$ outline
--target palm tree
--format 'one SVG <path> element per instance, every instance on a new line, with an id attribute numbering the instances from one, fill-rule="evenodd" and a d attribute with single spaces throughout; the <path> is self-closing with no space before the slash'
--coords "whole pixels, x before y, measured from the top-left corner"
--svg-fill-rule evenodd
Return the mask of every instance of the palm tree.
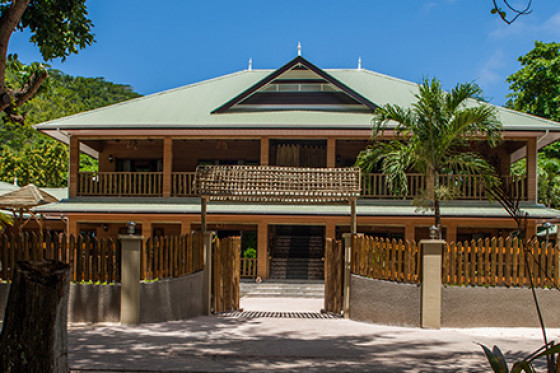
<path id="1" fill-rule="evenodd" d="M 440 184 L 440 175 L 469 174 L 481 176 L 486 188 L 492 188 L 500 182 L 494 175 L 494 168 L 472 148 L 472 141 L 486 141 L 493 148 L 501 139 L 501 124 L 498 120 L 495 108 L 481 101 L 481 88 L 473 83 L 458 84 L 451 92 L 444 92 L 438 79 L 424 80 L 418 87 L 419 91 L 415 96 L 417 100 L 410 109 L 388 104 L 378 109 L 373 117 L 373 144 L 359 154 L 356 165 L 366 172 L 370 172 L 379 167 L 387 177 L 388 186 L 394 195 L 406 195 L 408 191 L 406 173 L 412 171 L 423 174 L 426 181 L 426 187 L 415 199 L 415 204 L 422 208 L 434 210 L 435 227 L 440 228 L 440 201 L 453 198 L 458 192 L 446 183 Z M 393 140 L 383 142 L 381 138 L 385 130 L 394 130 Z"/>

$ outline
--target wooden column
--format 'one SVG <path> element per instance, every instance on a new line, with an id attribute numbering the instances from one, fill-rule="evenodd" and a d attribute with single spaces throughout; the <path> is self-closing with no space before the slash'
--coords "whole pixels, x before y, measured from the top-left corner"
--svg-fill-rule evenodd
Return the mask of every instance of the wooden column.
<path id="1" fill-rule="evenodd" d="M 269 165 L 269 138 L 267 137 L 261 137 L 260 144 L 260 165 L 264 166 Z"/>
<path id="2" fill-rule="evenodd" d="M 67 226 L 67 230 L 68 236 L 73 235 L 74 235 L 76 238 L 79 233 L 78 223 L 76 219 L 70 216 L 68 217 Z"/>
<path id="3" fill-rule="evenodd" d="M 163 184 L 162 188 L 163 192 L 163 197 L 171 197 L 172 181 L 172 173 L 173 151 L 173 141 L 171 137 L 165 137 L 163 143 Z"/>
<path id="4" fill-rule="evenodd" d="M 536 203 L 537 201 L 537 146 L 536 137 L 531 139 L 527 140 L 527 144 L 526 148 L 527 152 L 526 163 L 527 177 L 528 197 L 528 201 Z"/>
<path id="5" fill-rule="evenodd" d="M 530 240 L 536 236 L 537 232 L 537 226 L 535 220 L 528 220 L 527 223 L 526 239 L 529 240 Z"/>
<path id="6" fill-rule="evenodd" d="M 356 203 L 356 199 L 354 198 L 350 201 L 351 211 L 351 218 L 350 231 L 352 234 L 356 234 L 357 232 L 357 222 Z"/>
<path id="7" fill-rule="evenodd" d="M 326 167 L 329 168 L 335 168 L 336 166 L 336 138 L 330 137 L 327 140 L 327 145 L 326 154 L 327 158 Z"/>
<path id="8" fill-rule="evenodd" d="M 142 235 L 144 238 L 146 240 L 152 237 L 152 225 L 151 220 L 143 220 L 141 221 L 142 227 Z"/>
<path id="9" fill-rule="evenodd" d="M 182 223 L 181 221 L 181 235 L 183 235 L 190 234 L 192 229 L 191 227 L 191 223 L 190 221 L 188 222 L 183 221 Z"/>
<path id="10" fill-rule="evenodd" d="M 79 139 L 74 136 L 70 136 L 69 159 L 69 197 L 72 198 L 78 196 L 79 180 L 79 160 L 80 156 L 79 143 Z"/>
<path id="11" fill-rule="evenodd" d="M 413 223 L 409 223 L 405 225 L 405 241 L 415 241 L 415 226 Z"/>
<path id="12" fill-rule="evenodd" d="M 446 228 L 446 241 L 449 242 L 457 242 L 457 225 L 454 223 L 447 223 L 449 224 L 445 224 Z"/>
<path id="13" fill-rule="evenodd" d="M 257 275 L 264 279 L 269 277 L 268 268 L 269 261 L 268 254 L 268 225 L 264 222 L 259 222 L 257 230 Z"/>
<path id="14" fill-rule="evenodd" d="M 326 224 L 325 233 L 325 238 L 329 238 L 334 239 L 336 238 L 336 224 L 334 223 L 328 223 Z"/>

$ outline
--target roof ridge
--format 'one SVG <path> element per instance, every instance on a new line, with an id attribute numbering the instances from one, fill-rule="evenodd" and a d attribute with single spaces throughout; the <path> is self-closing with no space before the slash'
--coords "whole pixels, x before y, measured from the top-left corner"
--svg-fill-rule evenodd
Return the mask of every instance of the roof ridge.
<path id="1" fill-rule="evenodd" d="M 163 95 L 190 88 L 203 85 L 228 78 L 245 73 L 249 73 L 252 71 L 246 70 L 241 70 L 235 72 L 223 75 L 202 81 L 173 88 L 143 96 L 105 106 L 70 115 L 33 125 L 32 128 L 39 128 L 45 125 L 51 125 L 55 122 L 60 121 L 65 121 L 72 118 L 77 118 L 91 113 L 100 112 L 127 104 L 133 102 L 138 102 L 142 100 Z"/>

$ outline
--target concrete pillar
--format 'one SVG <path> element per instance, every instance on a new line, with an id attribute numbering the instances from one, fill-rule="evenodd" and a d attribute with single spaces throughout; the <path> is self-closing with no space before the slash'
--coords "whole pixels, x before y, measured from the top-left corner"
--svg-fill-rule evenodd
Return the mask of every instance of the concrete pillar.
<path id="1" fill-rule="evenodd" d="M 346 233 L 343 235 L 345 251 L 344 252 L 344 266 L 343 289 L 343 314 L 345 318 L 350 318 L 350 294 L 351 286 L 350 288 L 351 276 L 351 269 L 352 247 L 352 241 L 353 235 Z"/>
<path id="2" fill-rule="evenodd" d="M 140 266 L 141 248 L 144 237 L 137 235 L 119 235 L 118 237 L 121 242 L 121 323 L 124 324 L 139 324 L 141 320 L 140 299 Z"/>
<path id="3" fill-rule="evenodd" d="M 78 196 L 79 184 L 79 160 L 80 156 L 79 145 L 79 139 L 74 136 L 70 136 L 69 157 L 69 176 L 68 185 L 69 187 L 68 192 L 70 198 Z"/>
<path id="4" fill-rule="evenodd" d="M 172 173 L 173 151 L 173 141 L 171 137 L 165 137 L 163 143 L 163 183 L 162 187 L 163 197 L 167 197 L 171 196 L 172 182 Z"/>
<path id="5" fill-rule="evenodd" d="M 439 329 L 441 325 L 441 302 L 442 282 L 441 278 L 442 274 L 442 260 L 443 246 L 446 242 L 442 240 L 421 240 L 422 252 L 422 270 L 421 293 L 421 327 L 426 328 L 432 328 Z"/>
<path id="6" fill-rule="evenodd" d="M 204 258 L 203 257 L 204 265 L 204 279 L 203 292 L 204 296 L 203 301 L 203 315 L 209 316 L 211 312 L 212 286 L 212 240 L 214 236 L 215 232 L 211 231 L 204 232 L 203 242 L 204 248 L 203 246 Z"/>
<path id="7" fill-rule="evenodd" d="M 269 276 L 268 270 L 269 266 L 268 249 L 268 226 L 266 222 L 259 222 L 257 229 L 257 275 L 264 279 L 268 278 Z"/>
<path id="8" fill-rule="evenodd" d="M 269 138 L 267 137 L 261 137 L 260 144 L 260 165 L 264 166 L 269 165 Z"/>
<path id="9" fill-rule="evenodd" d="M 336 138 L 330 137 L 327 140 L 327 145 L 326 152 L 327 158 L 326 167 L 329 168 L 335 168 L 336 166 Z"/>
<path id="10" fill-rule="evenodd" d="M 527 140 L 527 147 L 526 145 L 527 153 L 526 161 L 527 181 L 527 194 L 529 202 L 537 203 L 537 146 L 536 137 L 531 139 Z"/>

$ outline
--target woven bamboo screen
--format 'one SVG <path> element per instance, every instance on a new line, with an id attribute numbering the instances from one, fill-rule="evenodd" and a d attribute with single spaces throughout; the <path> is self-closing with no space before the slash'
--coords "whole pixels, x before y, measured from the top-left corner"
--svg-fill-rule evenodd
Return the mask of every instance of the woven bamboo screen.
<path id="1" fill-rule="evenodd" d="M 356 168 L 303 168 L 268 166 L 198 166 L 196 173 L 196 182 L 197 194 L 210 200 L 221 201 L 270 202 L 282 202 L 286 203 L 295 202 L 312 203 L 341 202 L 351 200 L 360 196 L 360 170 Z"/>

